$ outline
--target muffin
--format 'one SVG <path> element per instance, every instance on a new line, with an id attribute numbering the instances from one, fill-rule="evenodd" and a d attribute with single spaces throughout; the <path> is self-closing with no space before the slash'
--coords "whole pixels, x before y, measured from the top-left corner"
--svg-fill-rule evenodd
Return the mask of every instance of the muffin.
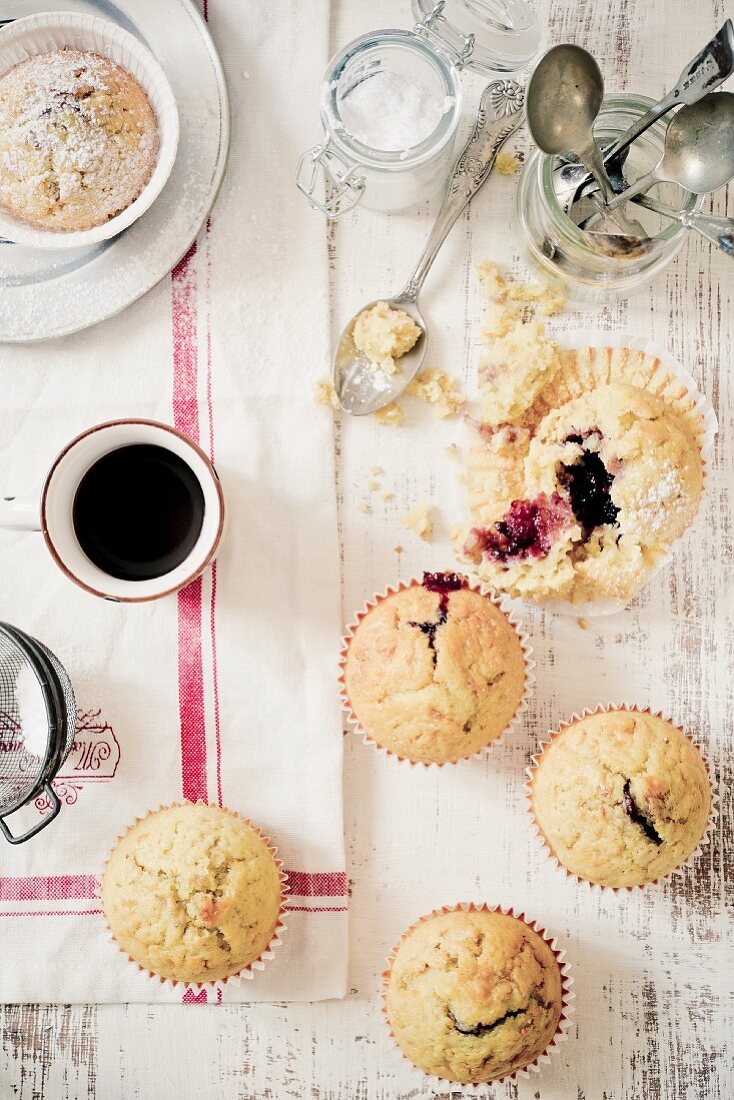
<path id="1" fill-rule="evenodd" d="M 166 806 L 136 822 L 117 843 L 108 861 L 102 881 L 102 901 L 110 931 L 122 950 L 140 967 L 161 978 L 183 983 L 201 983 L 227 979 L 245 970 L 263 955 L 279 931 L 283 894 L 281 867 L 266 839 L 244 819 L 224 809 L 200 803 Z"/>
<path id="2" fill-rule="evenodd" d="M 405 1057 L 426 1073 L 454 1082 L 479 1084 L 506 1077 L 536 1062 L 552 1043 L 560 1025 L 564 1009 L 564 987 L 562 971 L 550 943 L 523 920 L 497 910 L 469 907 L 435 912 L 408 930 L 392 956 L 383 991 L 386 1016 L 393 1036 Z"/>
<path id="3" fill-rule="evenodd" d="M 703 468 L 699 445 L 684 420 L 657 395 L 619 381 L 596 387 L 547 412 L 535 429 L 519 428 L 488 432 L 473 453 L 468 483 L 473 496 L 472 517 L 485 516 L 485 523 L 473 526 L 462 552 L 483 582 L 508 594 L 540 600 L 553 596 L 577 602 L 604 600 L 624 604 L 637 594 L 652 570 L 693 521 L 703 491 Z M 516 490 L 521 479 L 524 492 L 507 503 L 490 472 L 503 473 L 502 481 Z M 514 464 L 501 442 L 509 430 L 515 432 Z M 507 508 L 488 523 L 491 507 L 501 503 Z M 481 479 L 490 479 L 486 492 Z"/>
<path id="4" fill-rule="evenodd" d="M 0 76 L 0 207 L 33 226 L 58 232 L 86 230 L 101 225 L 122 212 L 139 196 L 152 176 L 158 152 L 157 118 L 145 91 L 131 74 L 111 60 L 95 53 L 68 49 L 34 55 Z"/>
<path id="5" fill-rule="evenodd" d="M 468 586 L 466 579 L 451 573 L 424 574 L 423 580 L 381 597 L 360 617 L 349 638 L 343 662 L 344 697 L 355 719 L 368 739 L 401 758 L 422 764 L 454 762 L 478 752 L 500 737 L 520 708 L 526 685 L 526 663 L 522 640 L 506 615 L 491 598 Z"/>
<path id="6" fill-rule="evenodd" d="M 534 759 L 528 793 L 537 828 L 551 853 L 571 874 L 595 884 L 617 888 L 643 886 L 669 874 L 693 854 L 705 835 L 711 808 L 711 789 L 707 768 L 697 748 L 681 730 L 656 714 L 622 708 L 588 713 L 561 728 Z"/>

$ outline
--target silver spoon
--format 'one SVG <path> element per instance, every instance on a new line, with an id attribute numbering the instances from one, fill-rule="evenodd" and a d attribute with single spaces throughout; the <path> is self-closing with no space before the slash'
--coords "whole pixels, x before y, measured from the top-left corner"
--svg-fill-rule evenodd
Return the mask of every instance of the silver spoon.
<path id="1" fill-rule="evenodd" d="M 397 399 L 419 371 L 424 360 L 428 344 L 428 330 L 418 305 L 418 298 L 426 277 L 444 241 L 460 214 L 488 177 L 494 165 L 497 154 L 504 142 L 519 126 L 523 118 L 524 88 L 513 80 L 498 80 L 489 84 L 482 94 L 476 123 L 471 138 L 454 166 L 446 195 L 421 257 L 402 292 L 394 297 L 377 299 L 408 313 L 423 332 L 413 348 L 398 360 L 399 371 L 390 376 L 357 352 L 352 339 L 353 328 L 358 316 L 377 302 L 372 302 L 362 307 L 343 330 L 333 360 L 333 376 L 336 393 L 342 410 L 355 415 L 369 415 Z"/>
<path id="2" fill-rule="evenodd" d="M 603 155 L 606 171 L 615 192 L 623 191 L 626 185 L 622 175 L 622 170 L 631 144 L 655 122 L 676 106 L 691 105 L 716 89 L 734 72 L 734 27 L 728 18 L 713 39 L 685 66 L 673 88 L 644 114 L 613 143 L 604 147 Z M 554 190 L 565 210 L 595 186 L 582 164 L 568 163 L 555 168 L 553 175 Z"/>
<path id="3" fill-rule="evenodd" d="M 527 91 L 527 121 L 533 140 L 545 154 L 555 155 L 572 152 L 577 156 L 586 170 L 596 181 L 605 203 L 614 198 L 614 191 L 605 171 L 603 155 L 594 138 L 593 127 L 604 98 L 604 80 L 596 60 L 585 50 L 573 44 L 562 44 L 552 48 L 541 58 L 530 79 Z M 645 234 L 640 222 L 631 222 L 620 214 L 613 219 L 629 235 Z"/>
<path id="4" fill-rule="evenodd" d="M 696 194 L 705 194 L 725 185 L 734 177 L 734 93 L 720 92 L 705 97 L 697 103 L 683 108 L 672 118 L 666 133 L 664 155 L 651 171 L 638 179 L 624 191 L 607 202 L 607 208 L 611 210 L 662 182 L 675 183 Z"/>

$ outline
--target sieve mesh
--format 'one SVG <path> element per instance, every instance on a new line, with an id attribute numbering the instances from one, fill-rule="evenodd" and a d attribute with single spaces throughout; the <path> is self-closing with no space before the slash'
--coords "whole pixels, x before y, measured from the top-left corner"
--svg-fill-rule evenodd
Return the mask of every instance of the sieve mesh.
<path id="1" fill-rule="evenodd" d="M 76 708 L 73 691 L 68 675 L 56 657 L 44 646 L 9 624 L 0 623 L 0 817 L 9 814 L 34 798 L 40 789 L 53 778 L 68 755 L 74 737 Z"/>

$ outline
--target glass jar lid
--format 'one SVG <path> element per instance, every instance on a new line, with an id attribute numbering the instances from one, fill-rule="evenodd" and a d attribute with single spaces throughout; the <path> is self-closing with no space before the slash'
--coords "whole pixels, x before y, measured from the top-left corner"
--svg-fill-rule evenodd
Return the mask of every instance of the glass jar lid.
<path id="1" fill-rule="evenodd" d="M 419 21 L 416 31 L 432 38 L 440 48 L 448 52 L 450 59 L 459 66 L 485 75 L 500 72 L 513 72 L 528 65 L 537 53 L 540 42 L 540 30 L 537 18 L 526 0 L 438 0 L 413 0 L 413 14 Z"/>

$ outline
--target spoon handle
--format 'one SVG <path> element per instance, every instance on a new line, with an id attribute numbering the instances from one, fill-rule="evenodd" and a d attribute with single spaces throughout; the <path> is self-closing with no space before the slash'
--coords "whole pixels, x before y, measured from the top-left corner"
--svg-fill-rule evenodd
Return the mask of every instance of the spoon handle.
<path id="1" fill-rule="evenodd" d="M 694 211 L 679 211 L 646 196 L 639 196 L 635 201 L 639 204 L 698 232 L 722 251 L 728 255 L 734 257 L 734 218 L 713 216 Z"/>
<path id="2" fill-rule="evenodd" d="M 621 193 L 616 195 L 606 204 L 608 210 L 613 210 L 651 187 L 660 180 L 658 173 L 658 165 L 653 170 L 638 179 L 625 190 Z"/>
<path id="3" fill-rule="evenodd" d="M 488 84 L 481 97 L 477 120 L 471 137 L 455 164 L 444 200 L 423 252 L 401 295 L 412 300 L 416 299 L 440 248 L 460 214 L 485 181 L 493 168 L 497 154 L 503 143 L 519 126 L 523 118 L 524 88 L 514 80 L 502 79 Z"/>

